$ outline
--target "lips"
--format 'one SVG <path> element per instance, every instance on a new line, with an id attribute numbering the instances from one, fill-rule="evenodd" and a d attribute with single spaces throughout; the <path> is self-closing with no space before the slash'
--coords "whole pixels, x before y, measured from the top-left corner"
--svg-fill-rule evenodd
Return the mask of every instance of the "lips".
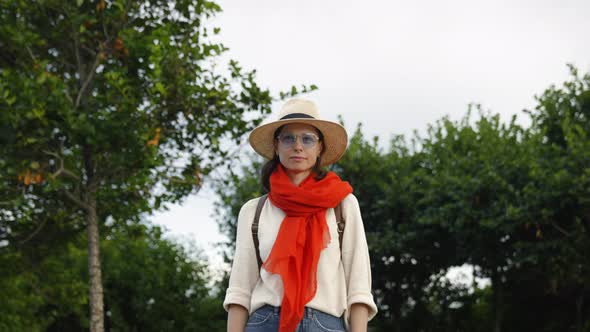
<path id="1" fill-rule="evenodd" d="M 307 158 L 301 157 L 290 157 L 291 160 L 301 161 L 306 159 Z"/>

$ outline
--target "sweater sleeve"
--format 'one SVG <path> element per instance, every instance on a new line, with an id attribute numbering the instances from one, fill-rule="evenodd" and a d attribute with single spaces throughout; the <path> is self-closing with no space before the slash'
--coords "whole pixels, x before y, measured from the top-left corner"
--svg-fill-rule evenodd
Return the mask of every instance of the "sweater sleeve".
<path id="1" fill-rule="evenodd" d="M 342 244 L 342 260 L 347 286 L 347 309 L 349 313 L 352 305 L 358 303 L 366 304 L 369 308 L 369 321 L 377 314 L 377 307 L 374 301 L 371 291 L 371 271 L 370 260 L 366 238 L 362 219 L 358 202 L 355 196 L 351 194 L 344 199 L 342 206 L 342 211 L 345 222 L 345 227 Z"/>
<path id="2" fill-rule="evenodd" d="M 237 304 L 242 306 L 249 311 L 250 307 L 252 290 L 253 290 L 259 278 L 258 266 L 251 229 L 258 199 L 253 199 L 243 205 L 239 213 L 237 225 L 236 246 L 228 287 L 223 304 L 224 309 L 228 312 L 230 304 Z"/>

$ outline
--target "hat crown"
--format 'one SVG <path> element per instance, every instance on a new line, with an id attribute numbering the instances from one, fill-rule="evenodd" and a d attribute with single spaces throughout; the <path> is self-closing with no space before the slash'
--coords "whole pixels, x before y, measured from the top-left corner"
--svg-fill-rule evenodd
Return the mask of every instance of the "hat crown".
<path id="1" fill-rule="evenodd" d="M 319 112 L 316 105 L 312 101 L 308 100 L 300 99 L 295 98 L 288 101 L 284 104 L 278 116 L 279 120 L 287 118 L 310 118 L 319 119 Z"/>

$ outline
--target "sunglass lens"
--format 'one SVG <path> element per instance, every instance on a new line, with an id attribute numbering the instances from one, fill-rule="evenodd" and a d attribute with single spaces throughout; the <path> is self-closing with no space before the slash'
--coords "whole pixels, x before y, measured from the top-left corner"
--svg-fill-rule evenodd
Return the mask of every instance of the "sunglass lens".
<path id="1" fill-rule="evenodd" d="M 310 147 L 315 145 L 316 141 L 316 137 L 310 134 L 303 134 L 301 140 L 302 138 L 302 144 Z"/>
<path id="2" fill-rule="evenodd" d="M 284 145 L 289 146 L 293 145 L 295 143 L 296 139 L 295 135 L 289 134 L 285 134 L 287 135 L 282 135 L 280 139 L 281 139 L 281 141 Z"/>

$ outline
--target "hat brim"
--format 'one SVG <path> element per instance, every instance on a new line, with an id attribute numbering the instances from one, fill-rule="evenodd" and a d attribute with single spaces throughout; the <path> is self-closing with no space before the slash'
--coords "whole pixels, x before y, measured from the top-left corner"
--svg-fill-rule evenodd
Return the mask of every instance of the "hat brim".
<path id="1" fill-rule="evenodd" d="M 249 136 L 249 140 L 250 144 L 257 153 L 268 159 L 272 159 L 275 155 L 274 146 L 274 133 L 280 127 L 287 124 L 297 123 L 308 124 L 318 129 L 323 135 L 323 151 L 321 159 L 321 166 L 326 166 L 334 163 L 342 157 L 346 149 L 348 142 L 348 138 L 346 130 L 340 124 L 330 121 L 315 119 L 294 118 L 275 121 L 267 124 L 262 125 L 254 129 Z"/>

